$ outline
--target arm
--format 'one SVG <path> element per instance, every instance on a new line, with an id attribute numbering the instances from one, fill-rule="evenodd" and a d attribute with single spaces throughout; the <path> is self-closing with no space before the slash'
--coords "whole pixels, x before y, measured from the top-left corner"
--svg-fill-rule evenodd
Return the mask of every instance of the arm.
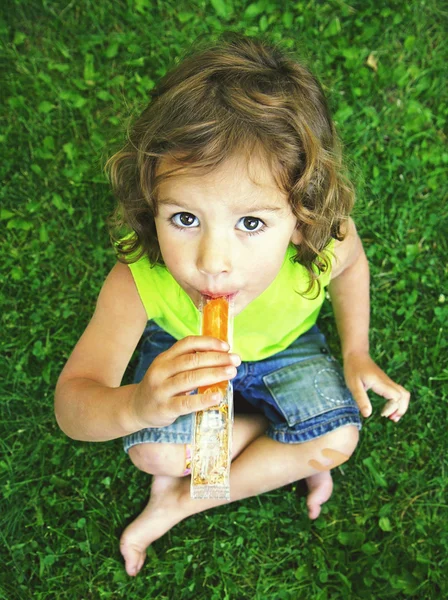
<path id="1" fill-rule="evenodd" d="M 235 356 L 228 354 L 229 346 L 214 338 L 203 336 L 191 336 L 177 342 L 168 350 L 160 354 L 153 362 L 140 383 L 120 387 L 121 380 L 147 322 L 147 316 L 128 266 L 118 262 L 108 275 L 99 296 L 93 317 L 69 358 L 58 380 L 55 393 L 55 415 L 60 428 L 71 438 L 84 441 L 106 441 L 132 433 L 147 427 L 158 427 L 170 424 L 178 417 L 216 404 L 217 398 L 212 394 L 188 395 L 195 388 L 229 379 L 237 374 L 233 365 L 229 374 L 228 367 L 235 364 Z"/>
<path id="2" fill-rule="evenodd" d="M 58 424 L 70 438 L 86 441 L 106 441 L 137 431 L 139 427 L 133 408 L 133 396 L 136 385 L 120 386 L 121 379 L 147 322 L 146 313 L 139 297 L 129 269 L 126 265 L 117 263 L 108 275 L 101 290 L 93 317 L 74 349 L 58 379 L 55 394 L 55 413 Z"/>
<path id="3" fill-rule="evenodd" d="M 370 279 L 368 262 L 354 224 L 350 218 L 346 237 L 343 242 L 336 242 L 335 249 L 336 262 L 333 268 L 329 289 L 344 358 L 353 353 L 369 353 L 369 342 L 368 338 L 370 315 L 370 296 L 369 291 Z"/>
<path id="4" fill-rule="evenodd" d="M 366 391 L 370 389 L 389 400 L 381 414 L 396 421 L 406 412 L 410 396 L 409 392 L 391 380 L 374 362 L 369 355 L 369 342 L 368 338 L 370 311 L 369 284 L 370 280 L 368 263 L 353 220 L 349 219 L 346 236 L 343 242 L 335 242 L 335 264 L 333 268 L 329 289 L 342 349 L 345 379 L 364 417 L 370 416 L 372 408 Z"/>

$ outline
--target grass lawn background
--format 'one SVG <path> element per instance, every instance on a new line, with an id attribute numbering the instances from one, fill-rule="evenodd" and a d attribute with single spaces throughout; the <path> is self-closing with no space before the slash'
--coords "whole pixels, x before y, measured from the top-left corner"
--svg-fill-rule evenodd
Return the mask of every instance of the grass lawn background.
<path id="1" fill-rule="evenodd" d="M 448 596 L 446 469 L 447 378 L 446 299 L 447 215 L 446 188 L 447 147 L 443 131 L 447 118 L 445 14 L 436 0 L 331 2 L 122 0 L 114 2 L 10 0 L 1 7 L 1 177 L 1 430 L 0 434 L 1 544 L 0 599 L 182 598 L 199 600 L 236 599 L 442 598 Z M 135 580 L 126 576 L 117 544 L 123 528 L 144 508 L 151 478 L 135 469 L 121 450 L 121 440 L 98 444 L 71 441 L 58 429 L 53 414 L 53 393 L 58 374 L 91 316 L 102 281 L 115 262 L 105 222 L 115 203 L 102 170 L 106 158 L 123 143 L 128 120 L 144 107 L 149 89 L 195 39 L 231 29 L 253 35 L 264 33 L 294 49 L 308 62 L 325 87 L 359 194 L 354 216 L 370 262 L 372 282 L 371 354 L 383 369 L 412 392 L 411 410 L 397 425 L 378 416 L 383 401 L 371 394 L 375 414 L 365 421 L 359 445 L 351 461 L 333 472 L 336 490 L 317 521 L 308 521 L 300 483 L 192 517 L 152 545 L 142 573 Z M 330 304 L 325 304 L 320 323 L 338 356 L 338 341 Z"/>

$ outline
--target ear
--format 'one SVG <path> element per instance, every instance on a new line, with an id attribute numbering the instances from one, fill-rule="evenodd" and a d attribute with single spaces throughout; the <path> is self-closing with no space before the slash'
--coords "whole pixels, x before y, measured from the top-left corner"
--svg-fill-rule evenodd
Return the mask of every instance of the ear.
<path id="1" fill-rule="evenodd" d="M 303 236 L 296 224 L 296 228 L 294 230 L 290 240 L 293 244 L 297 245 L 301 244 L 302 240 L 303 240 Z"/>

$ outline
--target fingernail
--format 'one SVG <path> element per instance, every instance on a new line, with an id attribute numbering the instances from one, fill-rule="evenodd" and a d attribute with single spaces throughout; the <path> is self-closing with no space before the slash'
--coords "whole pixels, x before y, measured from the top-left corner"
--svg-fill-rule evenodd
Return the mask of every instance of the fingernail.
<path id="1" fill-rule="evenodd" d="M 231 354 L 230 357 L 230 359 L 233 365 L 238 366 L 241 364 L 241 360 L 239 356 L 235 354 Z"/>
<path id="2" fill-rule="evenodd" d="M 212 406 L 221 402 L 222 398 L 222 395 L 218 392 L 214 392 L 216 393 L 209 393 L 205 394 L 204 403 L 204 404 L 208 406 Z"/>
<path id="3" fill-rule="evenodd" d="M 228 351 L 230 348 L 229 344 L 227 342 L 223 342 L 222 341 L 221 346 L 224 350 Z"/>

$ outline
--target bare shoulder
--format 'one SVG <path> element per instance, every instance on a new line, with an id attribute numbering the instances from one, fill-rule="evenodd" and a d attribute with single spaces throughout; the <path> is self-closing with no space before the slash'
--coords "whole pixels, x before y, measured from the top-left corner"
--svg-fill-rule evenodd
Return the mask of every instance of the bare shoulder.
<path id="1" fill-rule="evenodd" d="M 129 267 L 121 263 L 117 263 L 111 270 L 106 278 L 99 294 L 95 310 L 91 320 L 77 343 L 60 376 L 60 380 L 79 377 L 92 379 L 110 386 L 118 386 L 146 325 L 147 321 L 147 315 L 139 295 Z"/>
<path id="2" fill-rule="evenodd" d="M 355 224 L 352 218 L 349 218 L 344 231 L 345 237 L 343 241 L 336 241 L 334 247 L 334 261 L 331 275 L 331 279 L 335 278 L 354 263 L 364 253 L 362 243 L 357 232 Z"/>
<path id="3" fill-rule="evenodd" d="M 96 311 L 109 313 L 112 311 L 115 315 L 119 314 L 125 318 L 135 319 L 146 322 L 146 313 L 139 295 L 129 266 L 118 261 L 111 270 L 105 280 L 98 297 Z"/>

